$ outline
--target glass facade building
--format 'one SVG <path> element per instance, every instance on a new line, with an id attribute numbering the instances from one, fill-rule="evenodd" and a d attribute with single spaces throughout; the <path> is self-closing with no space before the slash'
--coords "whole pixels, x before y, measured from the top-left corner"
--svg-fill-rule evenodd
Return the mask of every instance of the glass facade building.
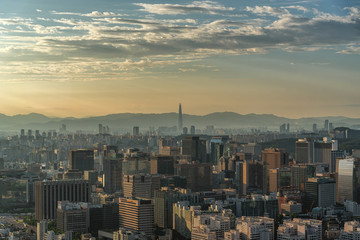
<path id="1" fill-rule="evenodd" d="M 337 173 L 338 177 L 337 186 L 337 202 L 339 203 L 343 203 L 345 199 L 347 199 L 353 201 L 358 201 L 358 191 L 359 169 L 359 162 L 357 159 L 353 158 L 348 158 L 344 159 L 340 159 L 337 164 Z"/>

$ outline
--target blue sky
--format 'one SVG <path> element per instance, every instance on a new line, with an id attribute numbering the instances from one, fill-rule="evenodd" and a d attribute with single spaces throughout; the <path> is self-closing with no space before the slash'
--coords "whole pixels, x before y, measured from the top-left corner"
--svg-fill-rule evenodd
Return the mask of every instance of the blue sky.
<path id="1" fill-rule="evenodd" d="M 121 112 L 165 112 L 176 111 L 177 105 L 181 101 L 185 113 L 202 114 L 217 111 L 232 111 L 240 113 L 269 113 L 289 117 L 343 115 L 353 117 L 360 117 L 360 15 L 360 1 L 343 0 L 279 1 L 127 1 L 52 1 L 46 0 L 18 1 L 0 0 L 0 113 L 11 114 L 37 112 L 53 116 L 81 116 L 98 115 Z"/>

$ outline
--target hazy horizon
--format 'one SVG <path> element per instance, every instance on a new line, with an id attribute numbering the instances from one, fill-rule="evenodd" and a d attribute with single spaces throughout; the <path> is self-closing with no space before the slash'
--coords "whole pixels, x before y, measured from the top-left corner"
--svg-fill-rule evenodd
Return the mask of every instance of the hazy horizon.
<path id="1" fill-rule="evenodd" d="M 24 113 L 20 113 L 12 115 L 5 114 L 1 112 L 0 113 L 5 115 L 9 117 L 21 116 L 25 116 L 33 114 L 39 114 L 45 116 L 49 118 L 75 118 L 79 119 L 84 118 L 101 117 L 105 116 L 121 114 L 142 114 L 146 115 L 147 114 L 152 115 L 152 114 L 156 115 L 167 114 L 177 114 L 179 113 L 174 111 L 170 112 L 151 112 L 147 113 L 141 112 L 116 112 L 105 114 L 99 115 L 95 115 L 73 116 L 70 115 L 66 116 L 57 116 L 47 115 L 42 113 L 34 112 Z M 203 114 L 189 113 L 183 111 L 181 115 L 201 116 L 205 116 L 218 113 L 233 113 L 245 116 L 248 115 L 272 115 L 281 118 L 285 118 L 294 120 L 298 119 L 307 118 L 330 118 L 343 117 L 351 119 L 360 119 L 360 118 L 340 115 L 315 116 L 311 116 L 291 117 L 283 116 L 270 113 L 242 113 L 231 111 L 223 111 L 211 112 Z"/>

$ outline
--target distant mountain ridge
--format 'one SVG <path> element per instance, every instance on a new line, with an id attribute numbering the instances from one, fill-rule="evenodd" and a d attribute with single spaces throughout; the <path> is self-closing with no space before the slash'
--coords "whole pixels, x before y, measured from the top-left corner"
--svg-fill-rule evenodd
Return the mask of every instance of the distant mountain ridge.
<path id="1" fill-rule="evenodd" d="M 76 130 L 95 131 L 98 129 L 98 124 L 108 125 L 111 130 L 130 130 L 134 126 L 138 126 L 142 128 L 165 126 L 170 127 L 177 126 L 178 117 L 178 113 L 154 113 L 150 114 L 138 113 L 123 113 L 81 118 L 68 117 L 64 118 L 56 117 L 48 117 L 44 115 L 36 113 L 32 113 L 24 115 L 20 115 L 8 116 L 4 114 L 0 114 L 0 130 L 5 131 L 25 129 L 54 130 L 58 130 L 62 124 L 66 124 L 67 128 L 72 131 Z M 340 116 L 318 117 L 291 119 L 270 114 L 240 114 L 233 112 L 215 112 L 203 116 L 197 115 L 183 114 L 183 118 L 184 126 L 189 127 L 193 124 L 197 129 L 202 129 L 209 125 L 213 125 L 217 128 L 232 128 L 236 129 L 243 128 L 267 128 L 271 130 L 278 130 L 280 125 L 284 123 L 290 123 L 291 129 L 312 129 L 312 125 L 316 122 L 318 129 L 323 128 L 325 119 L 328 119 L 336 127 L 345 126 L 343 127 L 360 128 L 360 118 L 351 118 Z"/>

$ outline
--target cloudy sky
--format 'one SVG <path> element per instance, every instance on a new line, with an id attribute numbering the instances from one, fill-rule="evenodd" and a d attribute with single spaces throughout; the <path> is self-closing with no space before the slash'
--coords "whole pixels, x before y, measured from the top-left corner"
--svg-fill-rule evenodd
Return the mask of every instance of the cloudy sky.
<path id="1" fill-rule="evenodd" d="M 360 118 L 360 2 L 355 0 L 271 0 L 174 1 L 86 0 L 59 1 L 39 0 L 0 0 L 0 113 L 11 115 L 35 112 L 53 116 L 90 116 L 126 112 L 160 113 L 177 111 L 177 106 L 181 101 L 184 113 L 197 114 L 225 111 L 232 111 L 244 114 L 251 113 L 268 113 L 290 117 L 342 115 Z"/>

